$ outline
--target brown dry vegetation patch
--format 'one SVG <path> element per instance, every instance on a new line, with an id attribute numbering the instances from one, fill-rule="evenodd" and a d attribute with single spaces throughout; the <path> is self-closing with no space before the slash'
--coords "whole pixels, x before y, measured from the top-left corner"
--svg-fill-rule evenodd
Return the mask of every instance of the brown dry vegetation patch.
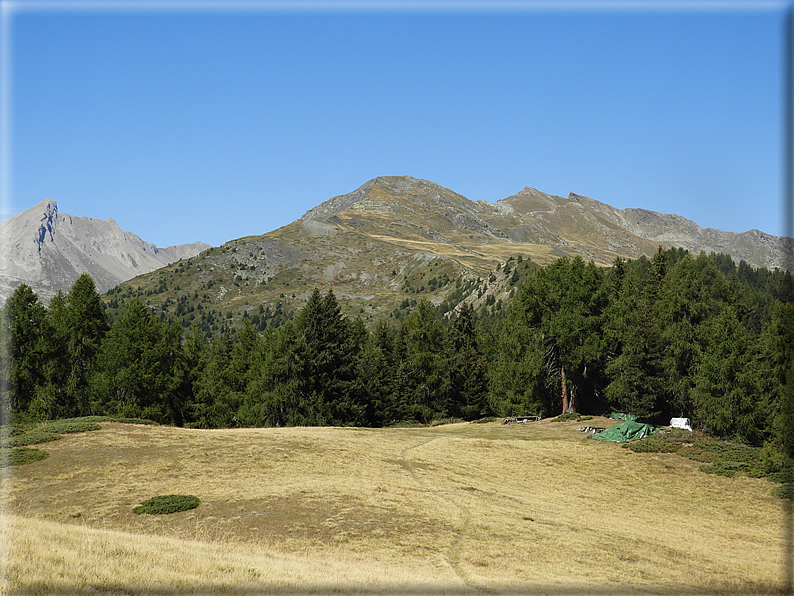
<path id="1" fill-rule="evenodd" d="M 52 456 L 6 473 L 3 486 L 13 534 L 8 575 L 12 587 L 52 586 L 65 582 L 87 587 L 84 558 L 96 556 L 99 567 L 103 551 L 130 553 L 123 543 L 149 537 L 151 546 L 135 548 L 126 571 L 120 562 L 103 580 L 137 594 L 177 580 L 186 588 L 200 586 L 215 594 L 240 586 L 320 586 L 347 591 L 395 592 L 419 585 L 428 590 L 523 592 L 533 589 L 602 593 L 774 593 L 780 586 L 782 570 L 781 502 L 770 495 L 766 480 L 701 474 L 698 463 L 673 454 L 638 454 L 617 445 L 591 441 L 575 430 L 581 423 L 543 421 L 526 425 L 462 424 L 416 429 L 379 429 L 319 428 L 203 430 L 104 424 L 101 431 L 68 436 L 46 446 Z M 187 559 L 192 552 L 216 562 L 201 570 L 184 560 L 141 584 L 138 558 L 154 557 L 160 540 L 176 541 Z M 131 508 L 154 495 L 193 494 L 202 499 L 199 508 L 167 516 L 134 515 Z M 61 547 L 80 532 L 111 532 L 96 539 L 104 546 L 69 557 Z M 239 557 L 256 559 L 256 577 L 248 577 Z M 218 566 L 229 568 L 227 587 L 217 585 Z M 610 426 L 613 422 L 595 418 L 590 425 Z M 39 520 L 45 530 L 21 520 Z"/>

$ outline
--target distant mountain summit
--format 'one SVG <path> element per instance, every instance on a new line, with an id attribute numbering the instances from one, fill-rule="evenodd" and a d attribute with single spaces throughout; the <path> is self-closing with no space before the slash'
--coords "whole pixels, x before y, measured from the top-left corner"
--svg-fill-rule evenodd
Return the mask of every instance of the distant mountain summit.
<path id="1" fill-rule="evenodd" d="M 0 302 L 4 302 L 22 282 L 30 285 L 43 301 L 47 302 L 60 288 L 67 292 L 80 274 L 87 273 L 92 276 L 99 292 L 103 293 L 122 282 L 141 274 L 147 273 L 183 258 L 193 257 L 211 246 L 203 242 L 159 248 L 130 232 L 122 231 L 114 219 L 101 220 L 85 217 L 75 217 L 59 212 L 55 201 L 47 199 L 31 208 L 0 222 Z"/>
<path id="2" fill-rule="evenodd" d="M 696 256 L 702 251 L 724 253 L 753 267 L 788 269 L 794 258 L 793 240 L 752 231 L 739 234 L 701 227 L 682 217 L 638 209 L 619 209 L 574 192 L 563 198 L 528 187 L 498 202 L 474 201 L 436 183 L 407 176 L 381 176 L 368 181 L 351 192 L 329 198 L 286 226 L 258 235 L 230 240 L 221 246 L 126 281 L 104 296 L 109 309 L 118 314 L 130 299 L 143 298 L 153 310 L 189 326 L 195 322 L 209 334 L 247 318 L 260 327 L 283 319 L 303 306 L 315 289 L 333 290 L 345 314 L 369 320 L 404 317 L 424 296 L 446 313 L 464 301 L 475 307 L 497 311 L 509 304 L 517 287 L 537 269 L 567 255 L 610 267 L 616 258 L 631 259 L 654 256 L 658 248 L 682 247 Z M 66 284 L 54 276 L 69 263 L 83 263 L 81 254 L 101 255 L 115 267 L 137 267 L 129 276 L 186 254 L 174 254 L 154 264 L 152 258 L 171 249 L 157 249 L 132 235 L 124 236 L 112 222 L 85 221 L 81 225 L 106 226 L 78 234 L 78 218 L 58 215 L 46 201 L 26 214 L 24 242 L 42 252 L 52 249 L 54 256 L 31 258 L 30 268 L 48 266 L 49 291 Z M 101 289 L 113 284 L 118 277 L 99 284 Z M 54 251 L 59 235 L 64 248 Z"/>
<path id="3" fill-rule="evenodd" d="M 696 255 L 702 251 L 730 254 L 737 263 L 742 260 L 754 267 L 788 269 L 794 261 L 794 242 L 789 238 L 773 236 L 757 230 L 737 233 L 702 227 L 680 215 L 658 213 L 643 209 L 618 209 L 602 202 L 572 192 L 566 197 L 549 195 L 528 186 L 515 195 L 495 202 L 474 201 L 432 182 L 405 176 L 385 176 L 372 179 L 351 193 L 334 197 L 305 213 L 300 219 L 336 225 L 344 222 L 344 213 L 363 225 L 364 213 L 379 212 L 392 215 L 391 222 L 381 222 L 385 236 L 401 227 L 404 233 L 409 226 L 427 239 L 456 244 L 465 250 L 479 252 L 476 246 L 504 242 L 505 256 L 519 250 L 507 245 L 518 244 L 537 261 L 543 263 L 565 254 L 608 265 L 618 256 L 631 259 L 654 254 L 658 246 L 683 248 Z"/>

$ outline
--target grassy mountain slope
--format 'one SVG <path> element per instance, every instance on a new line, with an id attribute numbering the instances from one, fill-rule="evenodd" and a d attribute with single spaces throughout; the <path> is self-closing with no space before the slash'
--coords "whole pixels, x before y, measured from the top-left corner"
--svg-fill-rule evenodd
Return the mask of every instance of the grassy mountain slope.
<path id="1" fill-rule="evenodd" d="M 152 307 L 187 324 L 193 319 L 216 331 L 220 323 L 238 323 L 243 315 L 267 322 L 299 309 L 315 287 L 333 288 L 345 313 L 369 320 L 400 315 L 423 295 L 438 305 L 448 301 L 451 308 L 465 298 L 479 305 L 509 298 L 512 287 L 532 270 L 525 262 L 543 266 L 564 255 L 581 257 L 608 266 L 619 256 L 632 259 L 654 253 L 659 245 L 671 246 L 663 237 L 669 226 L 647 224 L 638 210 L 619 210 L 598 201 L 573 194 L 564 199 L 529 188 L 496 203 L 472 201 L 437 184 L 404 176 L 374 178 L 353 192 L 327 200 L 288 225 L 263 235 L 241 238 L 120 285 L 106 297 L 114 313 L 132 296 L 144 297 Z M 508 275 L 499 275 L 503 263 L 521 256 L 525 264 Z M 692 243 L 699 228 L 691 222 L 683 227 Z M 677 216 L 655 215 L 663 222 L 674 221 Z M 648 239 L 649 230 L 656 230 L 658 238 Z"/>

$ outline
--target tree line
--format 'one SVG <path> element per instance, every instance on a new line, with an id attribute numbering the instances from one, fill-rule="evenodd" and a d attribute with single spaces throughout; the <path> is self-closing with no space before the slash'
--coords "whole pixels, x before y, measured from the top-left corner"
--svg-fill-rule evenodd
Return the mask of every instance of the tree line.
<path id="1" fill-rule="evenodd" d="M 617 260 L 608 269 L 568 256 L 537 270 L 519 286 L 509 307 L 476 311 L 465 301 L 447 315 L 422 298 L 402 320 L 366 327 L 360 319 L 344 317 L 334 293 L 315 291 L 296 317 L 260 330 L 246 319 L 238 330 L 209 337 L 195 325 L 189 329 L 156 315 L 141 299 L 132 299 L 111 323 L 90 277 L 83 274 L 68 293 L 58 293 L 47 306 L 23 283 L 3 306 L 0 392 L 5 410 L 42 420 L 96 414 L 149 418 L 162 423 L 200 427 L 320 425 L 384 426 L 407 420 L 426 422 L 446 418 L 471 420 L 488 416 L 529 415 L 549 416 L 567 412 L 601 414 L 618 409 L 659 423 L 683 415 L 708 432 L 757 444 L 772 438 L 792 449 L 794 422 L 791 393 L 794 357 L 794 288 L 790 273 L 753 268 L 719 254 L 693 256 L 680 249 L 661 250 L 651 259 Z"/>

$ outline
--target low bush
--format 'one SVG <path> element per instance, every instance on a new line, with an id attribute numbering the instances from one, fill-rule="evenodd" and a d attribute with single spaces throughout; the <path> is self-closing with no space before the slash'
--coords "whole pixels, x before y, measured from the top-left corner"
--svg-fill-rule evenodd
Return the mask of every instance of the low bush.
<path id="1" fill-rule="evenodd" d="M 774 487 L 772 490 L 772 494 L 777 497 L 787 499 L 794 500 L 794 483 L 788 483 L 780 486 Z"/>
<path id="2" fill-rule="evenodd" d="M 439 419 L 431 421 L 430 426 L 439 426 L 448 424 L 452 424 L 464 422 L 464 420 L 460 418 L 455 418 L 449 417 L 451 418 L 447 418 Z"/>
<path id="3" fill-rule="evenodd" d="M 471 423 L 475 424 L 488 423 L 494 422 L 499 419 L 495 417 L 483 417 L 485 418 L 476 419 L 471 421 Z"/>
<path id="4" fill-rule="evenodd" d="M 681 446 L 675 442 L 669 441 L 665 435 L 661 433 L 656 433 L 637 441 L 627 443 L 623 446 L 635 452 L 646 453 L 677 453 Z"/>
<path id="5" fill-rule="evenodd" d="M 790 467 L 768 475 L 767 477 L 770 481 L 779 483 L 784 484 L 794 484 L 794 467 Z"/>
<path id="6" fill-rule="evenodd" d="M 151 420 L 138 418 L 103 416 L 87 416 L 83 417 L 80 417 L 64 419 L 59 419 L 53 423 L 81 423 L 85 422 L 89 423 L 106 422 L 113 422 L 135 424 L 156 425 L 157 423 Z"/>
<path id="7" fill-rule="evenodd" d="M 710 465 L 703 466 L 699 469 L 705 473 L 715 474 L 729 477 L 733 477 L 738 472 L 747 470 L 747 464 L 742 462 L 725 461 L 721 461 Z"/>
<path id="8" fill-rule="evenodd" d="M 143 502 L 131 511 L 136 514 L 169 514 L 189 510 L 198 507 L 200 501 L 198 497 L 191 495 L 163 495 L 154 497 Z"/>
<path id="9" fill-rule="evenodd" d="M 66 434 L 99 430 L 103 427 L 96 422 L 80 421 L 69 421 L 63 420 L 46 424 L 45 426 L 41 427 L 40 431 L 61 434 Z"/>
<path id="10" fill-rule="evenodd" d="M 62 435 L 42 429 L 35 429 L 24 434 L 11 436 L 2 441 L 0 447 L 7 448 L 12 448 L 44 443 L 54 441 L 62 438 Z"/>
<path id="11" fill-rule="evenodd" d="M 577 413 L 573 412 L 568 412 L 570 413 L 565 413 L 558 416 L 552 420 L 552 422 L 577 421 L 581 419 L 581 415 Z"/>
<path id="12" fill-rule="evenodd" d="M 49 456 L 48 452 L 36 449 L 25 447 L 9 448 L 0 448 L 0 468 L 21 465 L 31 462 L 42 460 Z"/>

